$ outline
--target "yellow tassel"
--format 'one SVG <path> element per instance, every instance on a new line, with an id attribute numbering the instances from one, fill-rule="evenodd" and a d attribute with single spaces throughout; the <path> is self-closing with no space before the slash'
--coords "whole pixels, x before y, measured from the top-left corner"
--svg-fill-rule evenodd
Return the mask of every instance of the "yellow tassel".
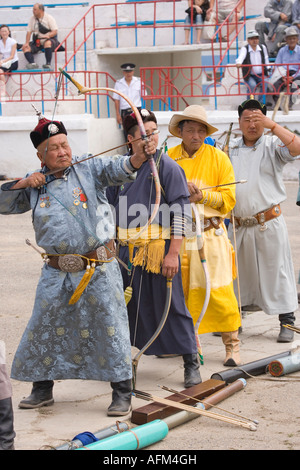
<path id="1" fill-rule="evenodd" d="M 131 286 L 128 286 L 125 290 L 124 294 L 125 298 L 125 302 L 127 306 L 130 300 L 131 300 L 133 291 Z"/>
<path id="2" fill-rule="evenodd" d="M 160 240 L 153 240 L 146 245 L 139 248 L 134 258 L 133 264 L 136 266 L 142 266 L 146 263 L 146 268 L 147 272 L 151 272 L 157 274 L 161 273 L 161 268 L 163 263 L 165 251 L 165 240 L 158 239 Z"/>
<path id="3" fill-rule="evenodd" d="M 89 283 L 92 276 L 95 270 L 95 263 L 92 263 L 92 267 L 88 264 L 86 268 L 86 271 L 71 298 L 69 302 L 69 305 L 75 304 L 78 301 L 82 294 L 85 289 Z"/>
<path id="4" fill-rule="evenodd" d="M 129 257 L 129 262 L 131 266 L 132 264 L 133 258 L 134 244 L 130 243 L 128 243 Z"/>

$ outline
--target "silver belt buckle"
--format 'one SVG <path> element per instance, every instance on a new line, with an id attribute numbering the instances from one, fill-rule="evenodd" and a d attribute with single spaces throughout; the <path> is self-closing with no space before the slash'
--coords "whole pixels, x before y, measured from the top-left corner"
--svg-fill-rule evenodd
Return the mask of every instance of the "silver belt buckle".
<path id="1" fill-rule="evenodd" d="M 106 261 L 107 259 L 107 252 L 105 247 L 103 246 L 101 246 L 96 249 L 97 257 L 97 258 L 100 262 L 102 261 Z"/>
<path id="2" fill-rule="evenodd" d="M 69 255 L 65 255 L 59 256 L 58 261 L 58 265 L 61 271 L 68 272 L 78 272 L 84 270 L 85 266 L 84 260 L 79 256 L 76 256 L 71 254 Z"/>
<path id="3" fill-rule="evenodd" d="M 259 222 L 261 226 L 260 229 L 260 231 L 263 231 L 267 230 L 268 227 L 267 226 L 265 223 L 265 214 L 263 213 L 262 213 L 258 214 L 258 216 Z"/>
<path id="4" fill-rule="evenodd" d="M 201 221 L 202 228 L 203 230 L 210 226 L 211 224 L 210 220 L 208 219 L 207 218 L 205 222 L 205 220 Z"/>
<path id="5" fill-rule="evenodd" d="M 224 232 L 223 228 L 221 227 L 217 228 L 219 229 L 215 229 L 215 235 L 217 236 L 221 236 Z"/>
<path id="6" fill-rule="evenodd" d="M 253 216 L 249 216 L 247 217 L 241 217 L 239 223 L 243 226 L 249 227 L 257 225 L 258 223 L 257 219 Z"/>

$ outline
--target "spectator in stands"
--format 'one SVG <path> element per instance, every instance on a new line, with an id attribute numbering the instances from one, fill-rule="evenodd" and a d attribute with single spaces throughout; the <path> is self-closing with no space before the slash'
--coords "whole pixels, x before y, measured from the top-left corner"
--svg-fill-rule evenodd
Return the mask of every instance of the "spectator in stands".
<path id="1" fill-rule="evenodd" d="M 300 0 L 294 0 L 294 2 L 292 8 L 292 24 L 296 26 L 298 29 L 299 34 L 300 32 Z"/>
<path id="2" fill-rule="evenodd" d="M 191 26 L 191 24 L 196 27 L 197 35 L 196 41 L 198 45 L 200 42 L 202 31 L 202 26 L 204 22 L 205 16 L 206 11 L 210 8 L 210 4 L 209 0 L 188 0 L 188 9 L 184 11 L 188 14 L 185 19 L 185 45 L 189 45 L 189 38 Z"/>
<path id="3" fill-rule="evenodd" d="M 57 37 L 57 32 L 58 28 L 55 19 L 44 11 L 44 6 L 37 2 L 33 7 L 33 15 L 30 20 L 28 25 L 25 43 L 22 48 L 25 56 L 28 61 L 27 68 L 32 69 L 37 68 L 37 65 L 34 61 L 34 55 L 40 51 L 44 50 L 47 63 L 42 66 L 46 69 L 51 69 L 51 65 L 52 53 L 59 44 Z M 30 42 L 31 35 L 32 33 L 32 39 Z"/>
<path id="4" fill-rule="evenodd" d="M 233 31 L 236 30 L 236 26 L 235 22 L 241 18 L 241 11 L 244 6 L 245 0 L 210 0 L 210 9 L 207 14 L 207 20 L 213 21 L 216 17 L 218 25 L 222 24 L 230 14 L 229 22 L 228 26 L 224 25 L 222 29 L 222 36 L 224 39 L 229 38 Z M 227 32 L 224 35 L 224 29 Z"/>
<path id="5" fill-rule="evenodd" d="M 256 30 L 252 30 L 248 32 L 247 37 L 248 44 L 242 47 L 236 62 L 237 67 L 241 67 L 244 80 L 248 87 L 249 92 L 248 99 L 250 98 L 250 95 L 262 90 L 262 86 L 263 76 L 268 76 L 269 72 L 269 61 L 268 52 L 266 46 L 259 44 L 259 36 Z M 263 94 L 258 96 L 258 101 L 263 102 Z M 247 63 L 249 66 L 245 67 Z"/>
<path id="6" fill-rule="evenodd" d="M 287 44 L 280 48 L 275 63 L 279 65 L 276 67 L 271 80 L 273 86 L 277 93 L 284 91 L 288 85 L 291 91 L 295 91 L 298 89 L 298 85 L 294 82 L 300 79 L 300 65 L 296 65 L 300 63 L 300 47 L 298 44 L 299 36 L 297 26 L 291 26 L 286 30 L 285 37 Z M 278 93 L 272 96 L 276 104 L 278 98 Z M 291 94 L 289 106 L 292 107 L 293 103 Z"/>
<path id="7" fill-rule="evenodd" d="M 270 22 L 261 21 L 256 23 L 255 28 L 259 34 L 259 42 L 266 45 L 265 38 L 265 34 L 270 42 L 269 48 L 267 45 L 269 51 L 269 57 L 273 58 L 276 57 L 278 51 L 281 46 L 284 39 L 285 31 L 291 24 L 292 20 L 292 9 L 293 3 L 289 0 L 269 0 L 264 10 L 264 16 L 270 19 Z"/>
<path id="8" fill-rule="evenodd" d="M 125 94 L 132 102 L 136 106 L 139 111 L 141 110 L 141 82 L 140 78 L 134 76 L 135 64 L 131 63 L 125 63 L 121 65 L 121 69 L 123 72 L 123 77 L 117 81 L 115 85 L 115 89 Z M 114 93 L 113 98 L 115 103 L 116 115 L 117 122 L 120 124 L 123 124 L 123 120 L 127 115 L 132 113 L 132 110 L 129 106 L 128 102 L 119 95 L 120 94 Z M 127 142 L 127 134 L 124 129 L 124 137 Z"/>
<path id="9" fill-rule="evenodd" d="M 17 42 L 12 38 L 9 27 L 5 25 L 0 25 L 0 52 L 1 56 L 0 65 L 0 94 L 1 100 L 5 99 L 6 88 L 5 83 L 5 78 L 4 73 L 10 72 L 12 70 L 16 70 L 18 67 Z"/>

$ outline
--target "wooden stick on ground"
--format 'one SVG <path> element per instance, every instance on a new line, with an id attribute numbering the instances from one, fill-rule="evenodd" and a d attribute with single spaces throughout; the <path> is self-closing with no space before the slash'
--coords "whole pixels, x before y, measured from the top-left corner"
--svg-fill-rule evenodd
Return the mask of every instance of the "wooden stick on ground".
<path id="1" fill-rule="evenodd" d="M 171 400 L 155 396 L 149 393 L 133 389 L 133 394 L 137 397 L 149 401 L 153 401 L 186 411 L 205 416 L 221 421 L 236 425 L 242 427 L 246 428 L 252 431 L 256 431 L 257 427 L 254 424 L 227 417 L 205 410 L 200 409 L 192 406 L 181 403 L 176 402 Z"/>
<path id="2" fill-rule="evenodd" d="M 191 397 L 171 388 L 164 386 L 160 386 L 159 384 L 159 387 L 163 389 L 172 393 L 178 394 L 180 396 L 188 398 L 193 400 L 196 402 L 209 405 L 211 407 L 213 407 L 229 414 L 233 416 L 235 416 L 243 420 L 257 424 L 258 424 L 258 421 L 253 419 L 241 416 L 235 413 L 222 408 L 217 405 L 212 404 L 209 402 L 204 400 L 200 400 L 196 398 L 192 397 Z"/>

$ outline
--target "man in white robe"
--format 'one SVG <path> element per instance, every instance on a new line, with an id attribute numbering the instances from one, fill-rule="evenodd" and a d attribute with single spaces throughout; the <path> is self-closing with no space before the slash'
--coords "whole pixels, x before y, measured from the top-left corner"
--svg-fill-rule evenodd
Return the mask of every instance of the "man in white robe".
<path id="1" fill-rule="evenodd" d="M 293 161 L 300 153 L 300 138 L 287 129 L 276 123 L 266 116 L 266 107 L 252 98 L 242 103 L 238 108 L 240 128 L 242 132 L 242 137 L 231 141 L 229 154 L 235 173 L 236 180 L 247 179 L 247 184 L 236 186 L 236 205 L 234 209 L 241 300 L 242 309 L 254 305 L 269 315 L 278 315 L 281 327 L 277 342 L 291 342 L 293 338 L 293 332 L 282 325 L 293 325 L 295 320 L 294 312 L 298 307 L 296 284 L 287 230 L 281 210 L 280 205 L 286 198 L 286 194 L 282 175 L 282 171 L 286 163 Z M 232 218 L 229 227 L 229 237 L 233 243 Z M 273 135 L 264 135 L 264 128 L 271 130 Z"/>

